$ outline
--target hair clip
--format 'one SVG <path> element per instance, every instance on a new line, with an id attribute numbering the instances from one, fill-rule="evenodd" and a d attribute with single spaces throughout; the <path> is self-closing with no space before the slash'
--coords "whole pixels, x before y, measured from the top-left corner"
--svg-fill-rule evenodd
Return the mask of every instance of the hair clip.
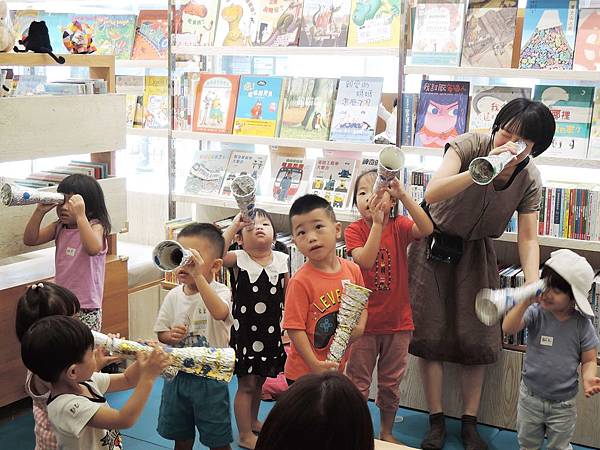
<path id="1" fill-rule="evenodd" d="M 44 287 L 43 283 L 39 282 L 41 283 L 31 285 L 30 287 L 32 290 L 36 290 L 37 288 L 41 288 L 40 289 Z"/>

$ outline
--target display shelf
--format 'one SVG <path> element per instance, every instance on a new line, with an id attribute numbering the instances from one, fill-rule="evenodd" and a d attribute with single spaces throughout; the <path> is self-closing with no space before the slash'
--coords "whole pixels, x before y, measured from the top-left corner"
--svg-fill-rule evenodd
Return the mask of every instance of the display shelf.
<path id="1" fill-rule="evenodd" d="M 61 65 L 59 64 L 47 54 L 28 52 L 26 53 L 0 53 L 0 66 L 51 66 L 64 67 L 68 66 L 89 67 L 114 67 L 114 56 L 108 55 L 66 54 L 62 55 L 65 59 L 65 64 Z"/>
<path id="2" fill-rule="evenodd" d="M 600 252 L 600 241 L 594 241 L 573 239 L 553 237 L 552 236 L 538 235 L 538 241 L 540 246 L 552 247 L 595 252 Z M 506 232 L 496 240 L 507 242 L 517 242 L 517 233 L 511 232 Z"/>
<path id="3" fill-rule="evenodd" d="M 171 48 L 173 53 L 183 55 L 226 56 L 246 55 L 263 56 L 366 56 L 392 56 L 396 57 L 399 53 L 398 48 L 379 48 L 375 47 L 369 48 L 336 47 L 298 47 L 294 46 L 286 47 L 258 46 L 217 46 L 213 47 L 205 46 L 175 46 Z"/>
<path id="4" fill-rule="evenodd" d="M 126 130 L 127 135 L 144 136 L 148 137 L 152 137 L 167 138 L 168 136 L 168 129 L 138 128 L 128 127 Z"/>
<path id="5" fill-rule="evenodd" d="M 168 65 L 167 60 L 116 60 L 116 69 L 161 69 L 168 70 Z M 198 69 L 199 65 L 199 61 L 176 61 L 176 68 L 186 69 Z"/>

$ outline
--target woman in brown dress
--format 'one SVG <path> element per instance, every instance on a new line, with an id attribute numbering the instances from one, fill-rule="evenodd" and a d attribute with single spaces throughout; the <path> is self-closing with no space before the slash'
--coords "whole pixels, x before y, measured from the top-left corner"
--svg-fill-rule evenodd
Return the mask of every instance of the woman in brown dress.
<path id="1" fill-rule="evenodd" d="M 463 134 L 446 145 L 443 162 L 428 184 L 425 198 L 437 230 L 462 245 L 462 256 L 454 263 L 441 262 L 428 258 L 429 240 L 416 241 L 409 250 L 409 279 L 415 329 L 409 352 L 420 358 L 420 364 L 429 411 L 430 431 L 421 444 L 423 449 L 442 449 L 445 437 L 445 426 L 442 405 L 443 361 L 462 364 L 461 378 L 463 409 L 461 437 L 466 450 L 482 450 L 488 447 L 477 433 L 475 425 L 486 365 L 496 362 L 501 348 L 501 333 L 499 325 L 488 327 L 476 318 L 474 307 L 476 293 L 483 288 L 495 288 L 500 285 L 493 239 L 502 235 L 514 212 L 518 211 L 518 251 L 526 282 L 538 279 L 539 261 L 539 248 L 537 240 L 537 224 L 542 185 L 539 172 L 531 160 L 545 151 L 551 144 L 555 130 L 555 121 L 549 109 L 541 103 L 520 98 L 507 103 L 496 116 L 491 136 L 473 133 Z M 519 139 L 528 145 L 490 184 L 483 186 L 474 183 L 468 171 L 469 164 L 474 158 L 509 151 L 516 154 Z"/>

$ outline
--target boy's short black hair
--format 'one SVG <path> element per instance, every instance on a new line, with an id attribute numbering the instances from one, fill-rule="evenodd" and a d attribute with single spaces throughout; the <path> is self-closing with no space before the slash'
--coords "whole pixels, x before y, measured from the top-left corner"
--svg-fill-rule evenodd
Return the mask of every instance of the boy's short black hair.
<path id="1" fill-rule="evenodd" d="M 15 326 L 18 339 L 21 340 L 24 334 L 30 326 L 42 318 L 55 315 L 72 316 L 80 311 L 80 304 L 75 294 L 66 288 L 50 282 L 44 282 L 29 287 L 25 293 L 19 300 L 17 304 Z"/>
<path id="2" fill-rule="evenodd" d="M 560 291 L 568 295 L 573 302 L 576 301 L 570 284 L 559 274 L 555 270 L 548 266 L 545 265 L 542 267 L 541 278 L 545 281 L 547 288 L 552 288 Z"/>
<path id="3" fill-rule="evenodd" d="M 193 223 L 186 226 L 179 232 L 178 237 L 198 237 L 206 239 L 209 242 L 213 249 L 213 256 L 215 259 L 223 257 L 225 249 L 225 242 L 221 230 L 215 225 L 208 223 Z"/>
<path id="4" fill-rule="evenodd" d="M 58 381 L 63 371 L 73 364 L 82 362 L 86 352 L 94 347 L 94 339 L 92 333 L 88 327 L 77 319 L 71 317 L 55 315 L 43 318 L 32 325 L 24 334 L 21 341 L 21 356 L 25 367 L 45 381 L 52 383 Z"/>
<path id="5" fill-rule="evenodd" d="M 296 199 L 293 203 L 290 209 L 289 214 L 290 228 L 292 228 L 292 218 L 297 215 L 307 214 L 317 209 L 323 209 L 329 217 L 334 223 L 337 222 L 334 210 L 330 204 L 323 198 L 317 195 L 311 194 L 306 194 Z"/>

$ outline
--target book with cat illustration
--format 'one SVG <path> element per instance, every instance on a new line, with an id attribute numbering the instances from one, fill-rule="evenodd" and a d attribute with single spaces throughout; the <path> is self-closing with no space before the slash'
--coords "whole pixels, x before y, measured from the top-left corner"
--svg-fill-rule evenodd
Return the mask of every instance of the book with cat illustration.
<path id="1" fill-rule="evenodd" d="M 146 76 L 145 81 L 144 96 L 143 100 L 144 110 L 143 117 L 144 128 L 168 128 L 168 82 L 166 76 Z"/>
<path id="2" fill-rule="evenodd" d="M 302 21 L 302 16 L 303 0 L 271 0 L 261 4 L 258 16 L 258 23 L 256 39 L 254 44 L 261 46 L 275 46 L 279 47 L 298 46 L 299 33 Z"/>
<path id="3" fill-rule="evenodd" d="M 387 47 L 394 48 L 398 47 L 400 40 L 400 21 L 401 5 L 400 0 L 374 1 L 375 0 L 352 0 L 352 5 L 350 17 L 347 44 L 348 47 Z"/>
<path id="4" fill-rule="evenodd" d="M 473 86 L 471 98 L 471 106 L 469 116 L 469 131 L 474 132 L 489 133 L 497 114 L 504 105 L 515 98 L 531 98 L 531 88 L 522 88 L 503 86 Z"/>
<path id="5" fill-rule="evenodd" d="M 275 137 L 278 132 L 278 127 L 281 114 L 281 100 L 285 78 L 275 76 L 271 77 L 265 76 L 246 75 L 241 77 L 240 82 L 233 130 L 233 134 Z"/>
<path id="6" fill-rule="evenodd" d="M 220 133 L 232 133 L 239 87 L 240 76 L 236 75 L 214 74 L 201 73 L 196 88 L 195 102 L 192 125 L 193 131 Z"/>
<path id="7" fill-rule="evenodd" d="M 259 16 L 261 3 L 259 0 L 221 0 L 220 2 L 214 41 L 214 46 L 249 46 L 254 45 L 257 35 L 257 25 L 259 20 Z"/>
<path id="8" fill-rule="evenodd" d="M 230 155 L 229 151 L 197 151 L 185 182 L 184 191 L 189 194 L 218 194 L 226 171 Z"/>
<path id="9" fill-rule="evenodd" d="M 131 59 L 146 60 L 166 59 L 168 46 L 168 31 L 167 10 L 140 10 L 138 18 L 132 54 Z"/>
<path id="10" fill-rule="evenodd" d="M 217 25 L 219 10 L 219 0 L 181 0 L 178 2 L 179 6 L 175 13 L 175 19 L 174 32 L 176 46 L 209 46 L 213 45 L 215 33 Z"/>
<path id="11" fill-rule="evenodd" d="M 240 151 L 233 151 L 230 156 L 229 160 L 221 188 L 221 195 L 231 195 L 231 182 L 237 177 L 241 175 L 249 175 L 259 182 L 267 159 L 267 155 Z"/>
<path id="12" fill-rule="evenodd" d="M 303 21 L 300 33 L 299 45 L 307 47 L 345 47 L 347 42 L 351 3 L 344 0 L 304 0 L 303 13 Z"/>

